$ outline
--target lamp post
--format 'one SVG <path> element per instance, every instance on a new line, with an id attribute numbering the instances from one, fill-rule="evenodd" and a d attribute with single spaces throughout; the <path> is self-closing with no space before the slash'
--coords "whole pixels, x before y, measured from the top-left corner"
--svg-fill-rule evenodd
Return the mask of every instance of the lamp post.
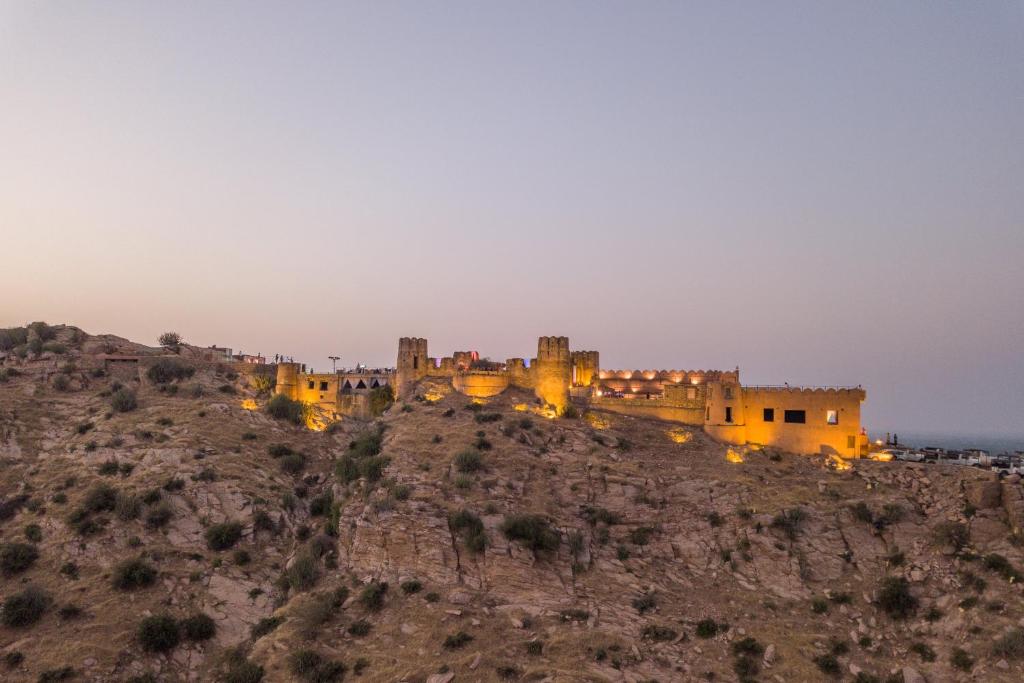
<path id="1" fill-rule="evenodd" d="M 329 356 L 329 359 L 332 360 L 332 369 L 335 374 L 336 374 L 336 362 L 341 358 L 337 356 Z"/>

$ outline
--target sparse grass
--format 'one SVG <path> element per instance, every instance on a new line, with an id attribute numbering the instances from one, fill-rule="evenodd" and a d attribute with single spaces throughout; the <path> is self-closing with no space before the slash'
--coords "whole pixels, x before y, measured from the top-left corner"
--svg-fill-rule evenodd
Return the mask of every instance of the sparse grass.
<path id="1" fill-rule="evenodd" d="M 292 654 L 289 658 L 289 669 L 299 680 L 308 683 L 328 683 L 342 680 L 348 668 L 343 663 L 325 658 L 313 650 L 303 649 Z"/>
<path id="2" fill-rule="evenodd" d="M 720 629 L 718 624 L 714 619 L 707 618 L 699 621 L 696 625 L 695 633 L 699 638 L 706 639 L 711 638 L 718 634 Z"/>

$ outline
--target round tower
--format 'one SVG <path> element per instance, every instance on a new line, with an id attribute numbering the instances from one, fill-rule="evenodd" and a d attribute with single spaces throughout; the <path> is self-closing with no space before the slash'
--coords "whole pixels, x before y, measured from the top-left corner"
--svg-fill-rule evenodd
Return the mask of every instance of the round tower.
<path id="1" fill-rule="evenodd" d="M 402 398 L 406 397 L 411 389 L 412 385 L 426 376 L 428 359 L 426 338 L 416 338 L 402 337 L 399 341 L 399 346 L 396 367 L 395 385 L 397 397 Z"/>
<path id="2" fill-rule="evenodd" d="M 279 394 L 284 395 L 293 400 L 297 399 L 299 363 L 282 362 L 277 364 L 277 376 L 275 390 L 275 394 Z"/>
<path id="3" fill-rule="evenodd" d="M 545 403 L 555 407 L 560 414 L 569 404 L 569 389 L 571 381 L 571 358 L 569 348 L 569 341 L 567 337 L 540 337 L 538 341 L 538 351 L 534 371 L 536 379 L 535 394 Z"/>

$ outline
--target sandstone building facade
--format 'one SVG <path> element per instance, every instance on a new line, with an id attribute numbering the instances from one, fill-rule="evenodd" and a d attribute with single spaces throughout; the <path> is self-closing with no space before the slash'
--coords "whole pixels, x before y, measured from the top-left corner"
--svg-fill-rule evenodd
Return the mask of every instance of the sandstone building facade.
<path id="1" fill-rule="evenodd" d="M 867 442 L 860 425 L 860 408 L 867 395 L 862 387 L 743 386 L 737 370 L 601 370 L 598 351 L 572 351 L 567 337 L 539 337 L 536 358 L 511 358 L 502 363 L 483 363 L 476 352 L 464 351 L 442 358 L 430 357 L 426 338 L 400 338 L 393 386 L 401 399 L 410 396 L 418 382 L 430 378 L 449 379 L 454 389 L 468 396 L 482 398 L 498 395 L 511 386 L 533 391 L 538 401 L 562 413 L 571 403 L 624 414 L 651 417 L 700 427 L 717 439 L 736 445 L 757 444 L 799 453 L 818 453 L 853 458 L 866 454 Z"/>

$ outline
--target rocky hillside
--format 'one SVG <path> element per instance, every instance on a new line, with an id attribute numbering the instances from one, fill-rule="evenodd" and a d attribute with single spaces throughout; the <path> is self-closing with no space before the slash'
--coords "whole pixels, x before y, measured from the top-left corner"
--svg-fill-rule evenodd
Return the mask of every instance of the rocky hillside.
<path id="1" fill-rule="evenodd" d="M 486 681 L 1020 681 L 1024 676 L 1023 549 L 1012 528 L 1022 525 L 1021 482 L 966 468 L 860 461 L 850 464 L 775 452 L 727 448 L 700 433 L 669 424 L 587 411 L 575 418 L 550 419 L 535 413 L 531 396 L 512 392 L 480 405 L 437 385 L 421 386 L 422 398 L 392 407 L 375 423 L 343 421 L 319 432 L 269 414 L 267 389 L 229 366 L 198 362 L 188 349 L 133 378 L 108 376 L 97 356 L 112 350 L 159 353 L 115 338 L 90 337 L 71 328 L 47 328 L 48 346 L 6 355 L 0 374 L 0 676 L 5 681 Z"/>

